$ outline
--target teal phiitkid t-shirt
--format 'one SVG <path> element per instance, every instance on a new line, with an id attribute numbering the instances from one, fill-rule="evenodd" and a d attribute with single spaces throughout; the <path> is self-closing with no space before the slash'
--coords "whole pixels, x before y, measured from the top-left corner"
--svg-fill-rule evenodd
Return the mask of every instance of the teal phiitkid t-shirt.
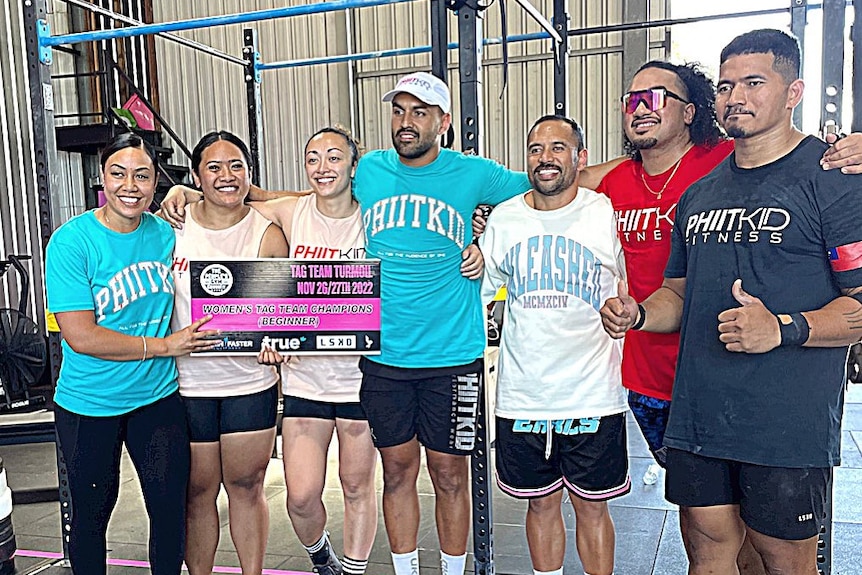
<path id="1" fill-rule="evenodd" d="M 472 240 L 471 215 L 479 203 L 495 205 L 531 188 L 525 173 L 510 171 L 494 161 L 443 149 L 433 163 L 420 168 L 405 167 L 394 149 L 371 151 L 360 160 L 355 176 L 354 193 L 362 209 L 368 256 L 381 259 L 381 355 L 371 359 L 386 365 L 409 368 L 446 367 L 467 364 L 482 356 L 485 347 L 484 312 L 479 293 L 480 281 L 465 279 L 460 273 L 461 254 Z"/>
<path id="2" fill-rule="evenodd" d="M 130 336 L 164 337 L 169 334 L 174 294 L 174 286 L 170 267 L 175 240 L 173 231 L 168 224 L 148 213 L 144 213 L 139 227 L 132 233 L 117 233 L 103 226 L 91 210 L 68 221 L 53 233 L 46 251 L 46 287 L 49 310 L 54 313 L 74 311 L 92 311 L 99 326 Z M 145 361 L 112 361 L 76 352 L 63 340 L 63 360 L 55 394 L 55 402 L 67 411 L 86 416 L 113 416 L 123 414 L 166 397 L 177 390 L 177 373 L 174 359 L 169 357 L 152 358 Z"/>

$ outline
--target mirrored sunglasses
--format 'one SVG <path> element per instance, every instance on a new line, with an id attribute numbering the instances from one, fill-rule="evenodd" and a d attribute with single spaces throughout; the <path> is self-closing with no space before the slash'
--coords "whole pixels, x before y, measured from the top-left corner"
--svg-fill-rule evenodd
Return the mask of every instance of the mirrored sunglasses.
<path id="1" fill-rule="evenodd" d="M 631 91 L 624 94 L 621 99 L 625 113 L 632 114 L 636 111 L 639 105 L 643 103 L 649 111 L 656 111 L 665 107 L 668 98 L 673 98 L 685 104 L 690 103 L 677 94 L 662 87 L 657 87 L 644 90 Z"/>

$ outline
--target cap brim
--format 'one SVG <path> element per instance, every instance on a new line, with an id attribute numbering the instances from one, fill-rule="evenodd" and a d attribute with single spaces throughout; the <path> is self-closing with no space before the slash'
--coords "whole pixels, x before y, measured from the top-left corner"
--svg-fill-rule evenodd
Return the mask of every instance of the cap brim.
<path id="1" fill-rule="evenodd" d="M 384 94 L 381 101 L 385 103 L 390 102 L 392 101 L 397 94 L 403 91 L 403 90 L 398 89 L 394 89 L 389 91 Z"/>
<path id="2" fill-rule="evenodd" d="M 445 109 L 440 103 L 429 102 L 424 99 L 423 94 L 415 92 L 409 89 L 403 87 L 391 90 L 385 93 L 382 98 L 381 101 L 385 103 L 391 102 L 397 94 L 402 93 L 410 94 L 429 106 L 437 106 L 445 113 L 449 113 L 449 110 Z"/>

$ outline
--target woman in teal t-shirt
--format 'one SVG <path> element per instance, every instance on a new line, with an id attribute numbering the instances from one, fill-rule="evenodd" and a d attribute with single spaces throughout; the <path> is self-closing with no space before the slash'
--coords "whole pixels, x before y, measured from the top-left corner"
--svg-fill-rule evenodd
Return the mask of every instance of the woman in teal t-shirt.
<path id="1" fill-rule="evenodd" d="M 139 476 L 150 522 L 150 558 L 154 575 L 179 575 L 184 553 L 184 515 L 189 466 L 189 442 L 184 407 L 179 397 L 174 357 L 214 346 L 209 338 L 218 332 L 198 330 L 209 318 L 203 319 L 172 335 L 169 330 L 175 292 L 170 269 L 175 236 L 169 225 L 146 212 L 153 199 L 157 178 L 155 153 L 135 134 L 123 134 L 108 143 L 101 156 L 106 205 L 71 219 L 55 231 L 46 250 L 46 284 L 49 308 L 55 315 L 63 337 L 63 360 L 54 400 L 58 443 L 67 467 L 72 506 L 69 557 L 74 574 L 105 575 L 107 525 L 118 495 L 120 454 L 124 443 Z"/>

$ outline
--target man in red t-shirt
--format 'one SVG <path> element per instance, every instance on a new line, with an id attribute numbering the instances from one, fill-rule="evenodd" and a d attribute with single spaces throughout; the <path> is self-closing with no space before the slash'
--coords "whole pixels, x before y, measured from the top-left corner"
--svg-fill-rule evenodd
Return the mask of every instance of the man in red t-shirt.
<path id="1" fill-rule="evenodd" d="M 661 287 L 664 269 L 670 252 L 670 237 L 677 204 L 682 193 L 694 182 L 709 172 L 733 151 L 733 143 L 724 138 L 715 118 L 713 83 L 695 64 L 677 65 L 654 60 L 642 66 L 632 79 L 630 89 L 623 97 L 623 123 L 629 157 L 604 176 L 597 189 L 611 198 L 618 219 L 617 228 L 625 252 L 629 292 L 638 302 Z M 654 485 L 664 464 L 663 440 L 669 409 L 680 334 L 660 334 L 632 331 L 626 336 L 622 371 L 624 385 L 629 391 L 629 404 L 656 461 L 648 468 L 642 481 Z"/>

